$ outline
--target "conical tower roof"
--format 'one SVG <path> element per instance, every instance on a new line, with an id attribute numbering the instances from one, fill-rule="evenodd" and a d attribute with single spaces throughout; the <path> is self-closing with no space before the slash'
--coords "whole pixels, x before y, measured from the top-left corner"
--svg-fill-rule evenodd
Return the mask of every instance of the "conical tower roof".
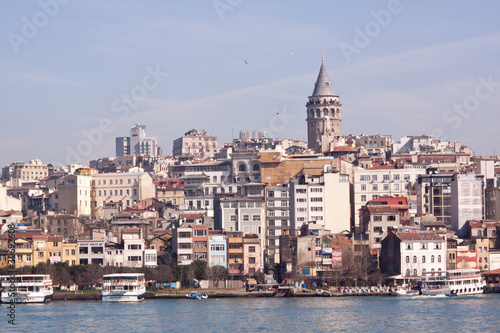
<path id="1" fill-rule="evenodd" d="M 335 96 L 332 85 L 327 73 L 326 69 L 324 65 L 324 59 L 323 57 L 318 77 L 315 86 L 312 96 Z"/>

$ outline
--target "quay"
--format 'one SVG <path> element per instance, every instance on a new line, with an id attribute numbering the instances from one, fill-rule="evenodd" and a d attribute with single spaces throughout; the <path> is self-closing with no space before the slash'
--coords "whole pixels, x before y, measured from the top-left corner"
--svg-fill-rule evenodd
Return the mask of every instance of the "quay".
<path id="1" fill-rule="evenodd" d="M 209 298 L 257 298 L 280 297 L 279 295 L 272 292 L 250 292 L 234 290 L 228 291 L 207 291 Z M 101 300 L 101 293 L 55 293 L 53 297 L 53 301 L 72 300 Z M 294 295 L 289 297 L 341 297 L 364 296 L 387 296 L 390 294 L 385 292 L 371 293 L 347 293 L 333 292 L 328 296 L 319 296 L 312 292 L 298 292 Z M 186 290 L 181 292 L 168 293 L 158 292 L 159 293 L 148 292 L 145 299 L 186 299 L 185 295 L 190 291 Z"/>

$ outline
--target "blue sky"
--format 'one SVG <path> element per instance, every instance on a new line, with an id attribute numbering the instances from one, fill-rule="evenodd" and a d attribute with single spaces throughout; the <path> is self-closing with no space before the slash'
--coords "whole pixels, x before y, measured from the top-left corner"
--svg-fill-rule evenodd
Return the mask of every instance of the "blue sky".
<path id="1" fill-rule="evenodd" d="M 334 88 L 342 103 L 342 134 L 388 134 L 397 139 L 403 135 L 436 134 L 443 139 L 461 142 L 473 148 L 477 154 L 488 155 L 499 152 L 500 58 L 500 26 L 498 19 L 500 5 L 498 1 L 314 1 L 259 1 L 237 0 L 195 1 L 103 1 L 53 0 L 25 1 L 5 0 L 0 3 L 0 82 L 1 100 L 0 165 L 38 158 L 47 163 L 65 164 L 77 160 L 85 163 L 94 158 L 114 155 L 115 136 L 128 136 L 130 127 L 136 122 L 146 125 L 147 134 L 158 138 L 164 154 L 171 154 L 173 140 L 192 128 L 203 129 L 219 138 L 220 145 L 231 140 L 241 130 L 269 129 L 273 137 L 306 139 L 305 104 L 314 87 L 324 49 L 326 67 Z M 126 105 L 122 98 L 133 93 L 137 99 Z M 150 72 L 162 73 L 155 82 Z"/>

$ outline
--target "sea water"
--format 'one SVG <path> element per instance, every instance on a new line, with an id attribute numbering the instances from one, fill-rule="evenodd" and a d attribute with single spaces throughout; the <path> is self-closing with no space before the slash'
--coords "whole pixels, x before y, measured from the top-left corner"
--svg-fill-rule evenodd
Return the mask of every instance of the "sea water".
<path id="1" fill-rule="evenodd" d="M 53 301 L 47 304 L 17 304 L 15 310 L 15 326 L 10 325 L 8 321 L 6 305 L 2 304 L 0 331 L 39 332 L 231 332 L 445 332 L 500 332 L 500 294 L 485 294 L 472 296 L 454 297 L 403 297 L 391 296 L 339 297 L 255 298 L 210 298 L 206 300 L 171 299 L 150 299 L 136 303 L 103 303 L 99 301 Z"/>

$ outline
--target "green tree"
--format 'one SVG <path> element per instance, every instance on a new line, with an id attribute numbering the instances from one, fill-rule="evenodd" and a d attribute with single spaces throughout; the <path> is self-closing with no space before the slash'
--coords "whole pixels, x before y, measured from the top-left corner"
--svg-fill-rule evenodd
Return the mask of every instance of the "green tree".
<path id="1" fill-rule="evenodd" d="M 207 279 L 207 262 L 203 260 L 196 260 L 189 266 L 192 266 L 194 270 L 194 276 L 198 281 Z"/>

